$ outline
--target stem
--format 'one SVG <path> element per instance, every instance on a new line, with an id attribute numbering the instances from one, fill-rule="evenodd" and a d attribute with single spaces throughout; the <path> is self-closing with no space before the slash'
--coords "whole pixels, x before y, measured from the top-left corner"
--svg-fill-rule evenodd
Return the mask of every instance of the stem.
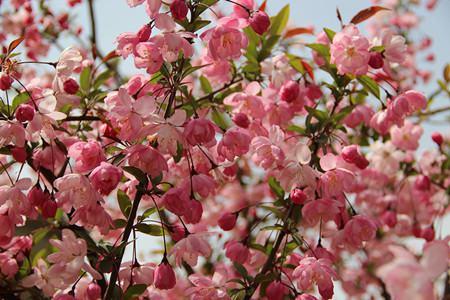
<path id="1" fill-rule="evenodd" d="M 137 188 L 137 191 L 135 196 L 130 214 L 128 218 L 126 227 L 123 234 L 122 243 L 127 243 L 133 227 L 139 205 L 141 199 L 144 194 L 143 190 L 145 187 L 142 182 L 141 182 Z M 121 263 L 125 252 L 126 246 L 120 251 L 119 255 L 114 263 L 114 265 L 106 292 L 104 298 L 106 300 L 112 299 L 116 281 L 117 281 Z"/>
<path id="2" fill-rule="evenodd" d="M 93 2 L 95 0 L 88 0 L 89 15 L 91 27 L 91 34 L 90 38 L 92 46 L 92 51 L 94 55 L 94 60 L 95 58 L 95 53 L 97 52 L 96 47 L 97 42 L 96 33 L 96 26 L 94 9 Z"/>

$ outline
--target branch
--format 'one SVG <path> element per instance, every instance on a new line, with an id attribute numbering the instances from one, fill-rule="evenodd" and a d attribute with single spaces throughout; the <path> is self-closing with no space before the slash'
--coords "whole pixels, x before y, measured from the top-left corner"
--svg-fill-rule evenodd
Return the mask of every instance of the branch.
<path id="1" fill-rule="evenodd" d="M 90 38 L 92 47 L 92 51 L 94 55 L 94 59 L 95 59 L 95 55 L 97 51 L 97 47 L 96 28 L 95 16 L 93 2 L 95 0 L 88 0 L 89 15 L 91 27 L 91 34 Z"/>
<path id="2" fill-rule="evenodd" d="M 137 191 L 133 203 L 130 214 L 127 221 L 127 224 L 124 231 L 121 246 L 123 243 L 127 243 L 132 230 L 137 213 L 138 207 L 143 195 L 144 195 L 143 191 L 145 188 L 144 182 L 140 182 L 137 188 Z M 120 267 L 125 251 L 126 247 L 127 246 L 123 247 L 118 256 L 116 261 L 114 261 L 113 269 L 111 275 L 107 289 L 104 298 L 106 300 L 113 299 L 113 293 L 115 288 L 115 284 L 118 278 L 118 274 L 120 269 Z"/>

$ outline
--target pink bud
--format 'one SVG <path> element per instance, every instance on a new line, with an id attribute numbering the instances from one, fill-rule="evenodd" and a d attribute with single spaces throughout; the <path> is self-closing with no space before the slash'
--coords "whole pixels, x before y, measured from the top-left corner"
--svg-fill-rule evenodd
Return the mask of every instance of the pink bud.
<path id="1" fill-rule="evenodd" d="M 16 119 L 20 122 L 24 122 L 33 120 L 35 112 L 34 108 L 30 105 L 28 104 L 22 104 L 18 106 L 15 113 Z"/>
<path id="2" fill-rule="evenodd" d="M 232 121 L 238 126 L 244 128 L 248 128 L 250 124 L 250 121 L 247 115 L 243 113 L 238 113 L 234 115 Z"/>
<path id="3" fill-rule="evenodd" d="M 171 228 L 171 236 L 173 241 L 177 242 L 185 238 L 186 234 L 185 230 L 182 226 L 176 225 L 172 225 Z"/>
<path id="4" fill-rule="evenodd" d="M 11 86 L 13 82 L 13 79 L 8 74 L 1 72 L 0 75 L 0 90 L 4 90 L 2 91 L 8 90 Z"/>
<path id="5" fill-rule="evenodd" d="M 266 289 L 266 293 L 267 299 L 274 300 L 283 300 L 285 296 L 285 295 L 289 294 L 289 290 L 288 289 L 282 282 L 278 281 L 272 281 L 267 287 Z"/>
<path id="6" fill-rule="evenodd" d="M 122 170 L 119 168 L 109 163 L 101 162 L 100 165 L 95 168 L 91 173 L 89 177 L 94 188 L 98 190 L 102 195 L 107 195 L 116 188 L 122 176 Z"/>
<path id="7" fill-rule="evenodd" d="M 291 102 L 296 100 L 297 99 L 300 92 L 300 88 L 298 83 L 294 81 L 290 80 L 283 85 L 280 90 L 280 96 L 281 100 L 288 102 Z"/>
<path id="8" fill-rule="evenodd" d="M 174 0 L 170 6 L 170 10 L 174 19 L 179 20 L 184 20 L 186 17 L 188 12 L 188 8 L 185 1 L 183 0 Z"/>
<path id="9" fill-rule="evenodd" d="M 431 226 L 430 226 L 421 230 L 421 237 L 427 241 L 428 242 L 430 242 L 434 240 L 435 236 L 435 232 L 433 227 Z"/>
<path id="10" fill-rule="evenodd" d="M 419 224 L 414 224 L 412 230 L 413 235 L 417 238 L 420 238 L 421 237 L 422 229 L 421 229 Z"/>
<path id="11" fill-rule="evenodd" d="M 201 202 L 196 200 L 190 200 L 188 203 L 189 206 L 185 215 L 184 214 L 184 219 L 186 223 L 192 224 L 196 224 L 200 222 L 202 214 L 203 214 L 203 210 Z"/>
<path id="12" fill-rule="evenodd" d="M 249 250 L 246 246 L 239 242 L 235 241 L 232 241 L 227 243 L 225 247 L 226 253 L 225 253 L 228 258 L 234 262 L 236 262 L 240 264 L 244 264 L 247 260 L 250 254 Z"/>
<path id="13" fill-rule="evenodd" d="M 44 202 L 42 206 L 42 216 L 45 218 L 52 218 L 55 216 L 57 208 L 57 203 L 51 200 L 48 200 Z"/>
<path id="14" fill-rule="evenodd" d="M 342 157 L 347 163 L 354 164 L 360 169 L 364 169 L 369 165 L 369 161 L 360 153 L 358 146 L 354 145 L 350 145 L 343 148 L 341 154 Z"/>
<path id="15" fill-rule="evenodd" d="M 429 190 L 431 186 L 431 182 L 428 176 L 425 175 L 421 175 L 417 177 L 414 183 L 414 187 L 419 190 L 425 191 Z"/>
<path id="16" fill-rule="evenodd" d="M 265 12 L 261 11 L 255 11 L 251 16 L 249 20 L 250 25 L 254 31 L 260 35 L 264 34 L 268 29 L 271 23 L 269 17 Z"/>
<path id="17" fill-rule="evenodd" d="M 441 146 L 443 144 L 444 140 L 442 134 L 438 132 L 433 132 L 431 137 L 434 142 L 439 146 Z"/>
<path id="18" fill-rule="evenodd" d="M 27 198 L 30 203 L 35 206 L 42 206 L 43 203 L 47 201 L 50 201 L 50 196 L 49 194 L 44 192 L 39 186 L 34 186 L 28 193 Z"/>
<path id="19" fill-rule="evenodd" d="M 172 289 L 175 285 L 176 283 L 176 279 L 175 274 L 172 268 L 168 262 L 164 261 L 155 269 L 154 274 L 154 284 L 156 288 L 164 290 Z"/>
<path id="20" fill-rule="evenodd" d="M 13 157 L 16 161 L 20 163 L 24 163 L 26 161 L 27 155 L 25 148 L 19 147 L 14 147 L 11 149 L 11 153 Z"/>
<path id="21" fill-rule="evenodd" d="M 69 78 L 65 80 L 63 84 L 64 91 L 69 94 L 73 95 L 77 93 L 79 89 L 79 86 L 77 82 L 72 78 Z"/>
<path id="22" fill-rule="evenodd" d="M 307 199 L 307 195 L 306 194 L 303 190 L 299 189 L 295 188 L 297 189 L 293 189 L 290 193 L 290 198 L 292 202 L 298 205 L 304 204 L 305 203 Z"/>
<path id="23" fill-rule="evenodd" d="M 151 33 L 152 27 L 147 24 L 141 28 L 137 34 L 138 38 L 140 42 L 145 42 L 149 40 Z"/>
<path id="24" fill-rule="evenodd" d="M 93 282 L 88 285 L 86 292 L 89 300 L 96 300 L 100 298 L 101 298 L 101 287 L 97 284 Z"/>
<path id="25" fill-rule="evenodd" d="M 381 217 L 381 219 L 388 227 L 393 228 L 397 223 L 397 216 L 395 212 L 393 211 L 385 211 Z"/>
<path id="26" fill-rule="evenodd" d="M 230 231 L 231 230 L 235 227 L 237 218 L 237 214 L 235 213 L 231 213 L 227 212 L 223 214 L 222 215 L 218 221 L 218 224 L 220 228 L 226 231 Z"/>
<path id="27" fill-rule="evenodd" d="M 372 67 L 374 69 L 379 69 L 383 67 L 384 63 L 382 54 L 378 52 L 372 52 L 370 53 L 369 66 Z"/>

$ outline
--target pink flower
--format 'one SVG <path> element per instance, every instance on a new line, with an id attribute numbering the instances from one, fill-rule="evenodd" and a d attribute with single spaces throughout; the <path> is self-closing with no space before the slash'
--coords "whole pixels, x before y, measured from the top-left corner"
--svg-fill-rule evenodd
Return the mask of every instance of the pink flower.
<path id="1" fill-rule="evenodd" d="M 12 77 L 7 74 L 3 72 L 0 72 L 0 90 L 6 91 L 6 90 L 10 89 L 11 86 L 13 82 L 14 81 Z"/>
<path id="2" fill-rule="evenodd" d="M 360 248 L 363 246 L 363 242 L 371 240 L 375 238 L 377 227 L 373 221 L 367 217 L 358 215 L 359 216 L 353 216 L 351 220 L 346 223 L 344 229 L 345 240 L 348 244 L 354 248 Z"/>
<path id="3" fill-rule="evenodd" d="M 140 43 L 146 42 L 150 38 L 151 32 L 151 26 L 145 25 L 136 33 L 126 32 L 119 35 L 116 40 L 117 44 L 117 48 L 116 53 L 126 59 L 130 54 L 134 54 L 136 50 L 136 46 Z"/>
<path id="4" fill-rule="evenodd" d="M 187 139 L 188 143 L 194 146 L 198 144 L 207 146 L 208 147 L 214 146 L 216 143 L 215 137 L 216 127 L 212 122 L 208 120 L 203 118 L 193 119 L 189 121 L 185 127 L 183 135 Z"/>
<path id="5" fill-rule="evenodd" d="M 262 35 L 267 31 L 271 24 L 269 16 L 263 11 L 255 11 L 250 17 L 249 22 L 251 27 L 254 31 L 260 35 Z"/>
<path id="6" fill-rule="evenodd" d="M 292 80 L 291 80 L 283 84 L 283 85 L 280 90 L 280 96 L 281 100 L 288 102 L 292 102 L 296 100 L 298 97 L 300 93 L 300 87 L 298 83 Z"/>
<path id="7" fill-rule="evenodd" d="M 219 219 L 218 222 L 219 227 L 225 231 L 229 231 L 233 229 L 235 226 L 237 219 L 237 213 L 233 213 L 225 212 L 227 213 L 223 213 Z"/>
<path id="8" fill-rule="evenodd" d="M 364 169 L 369 165 L 369 161 L 361 154 L 358 146 L 356 145 L 349 145 L 351 146 L 347 146 L 342 149 L 341 156 L 347 163 L 354 164 L 360 169 Z"/>
<path id="9" fill-rule="evenodd" d="M 175 244 L 170 252 L 170 256 L 174 256 L 176 265 L 181 266 L 184 261 L 193 267 L 197 265 L 198 257 L 201 256 L 208 258 L 211 254 L 212 250 L 207 240 L 210 234 L 206 233 L 197 233 L 195 234 L 190 234 L 185 238 L 182 239 Z"/>
<path id="10" fill-rule="evenodd" d="M 107 196 L 110 192 L 116 188 L 122 176 L 122 170 L 111 164 L 105 162 L 101 162 L 101 164 L 93 170 L 89 177 L 94 188 L 96 188 L 100 193 Z"/>
<path id="11" fill-rule="evenodd" d="M 224 135 L 220 141 L 217 147 L 217 151 L 219 155 L 225 158 L 229 161 L 234 161 L 235 157 L 241 156 L 245 154 L 249 151 L 250 141 L 251 143 L 251 138 L 248 131 L 238 127 L 234 127 L 226 131 Z"/>
<path id="12" fill-rule="evenodd" d="M 423 133 L 423 128 L 419 125 L 415 125 L 409 121 L 405 121 L 404 125 L 400 128 L 394 125 L 390 130 L 391 139 L 393 144 L 398 148 L 402 150 L 408 150 L 415 151 L 419 146 L 419 140 Z"/>
<path id="13" fill-rule="evenodd" d="M 330 199 L 315 199 L 317 200 L 310 201 L 305 204 L 302 209 L 302 215 L 305 221 L 308 226 L 315 226 L 322 218 L 322 222 L 326 222 L 334 219 L 334 218 L 340 211 L 340 207 L 341 207 L 340 203 L 334 200 Z"/>
<path id="14" fill-rule="evenodd" d="M 179 216 L 184 216 L 187 212 L 187 207 L 189 203 L 190 199 L 189 192 L 187 188 L 181 187 L 172 188 L 165 193 L 162 199 L 165 208 L 171 212 Z"/>
<path id="15" fill-rule="evenodd" d="M 239 21 L 237 19 L 227 20 L 223 19 L 216 27 L 207 31 L 202 34 L 202 39 L 208 42 L 208 56 L 215 60 L 221 60 L 238 59 L 242 55 L 241 50 L 247 46 L 248 42 L 245 34 L 239 30 L 238 25 Z"/>
<path id="16" fill-rule="evenodd" d="M 203 174 L 197 174 L 192 176 L 192 181 L 193 191 L 198 194 L 202 197 L 205 198 L 213 194 L 215 190 L 217 185 L 215 180 L 210 176 Z"/>
<path id="17" fill-rule="evenodd" d="M 407 51 L 406 41 L 404 37 L 400 35 L 395 35 L 390 29 L 386 29 L 381 33 L 382 39 L 381 43 L 384 47 L 383 55 L 387 61 L 394 63 L 403 63 L 405 59 Z"/>
<path id="18" fill-rule="evenodd" d="M 284 153 L 280 147 L 280 145 L 284 140 L 284 134 L 280 127 L 275 125 L 270 128 L 269 137 L 261 136 L 257 136 L 252 139 L 250 147 L 253 153 L 253 161 L 258 165 L 266 169 L 271 168 L 274 164 L 277 166 L 281 166 L 285 158 Z"/>
<path id="19" fill-rule="evenodd" d="M 317 298 L 309 294 L 302 294 L 298 296 L 294 299 L 297 300 L 317 300 Z"/>
<path id="20" fill-rule="evenodd" d="M 151 176 L 151 177 L 155 178 L 161 175 L 163 171 L 168 171 L 168 166 L 166 161 L 164 157 L 157 150 L 152 147 L 139 144 L 132 147 L 128 150 L 128 162 L 130 166 L 136 167 L 140 169 Z"/>
<path id="21" fill-rule="evenodd" d="M 57 200 L 58 206 L 62 208 L 66 212 L 70 212 L 73 207 L 77 209 L 86 206 L 92 206 L 96 204 L 101 198 L 99 194 L 95 191 L 87 177 L 79 174 L 69 174 L 55 180 L 54 184 L 58 191 L 55 195 L 55 199 Z"/>
<path id="22" fill-rule="evenodd" d="M 267 286 L 266 291 L 266 295 L 268 299 L 275 300 L 283 300 L 285 296 L 289 294 L 289 289 L 280 281 L 273 281 Z"/>
<path id="23" fill-rule="evenodd" d="M 328 46 L 330 43 L 329 39 L 327 35 L 324 31 L 321 31 L 317 36 L 317 38 L 315 42 L 319 44 L 326 45 Z M 313 58 L 315 63 L 319 66 L 323 66 L 325 63 L 325 59 L 321 56 L 315 51 L 313 51 Z"/>
<path id="24" fill-rule="evenodd" d="M 80 173 L 87 173 L 96 167 L 103 161 L 105 160 L 105 156 L 102 149 L 101 145 L 97 142 L 93 141 L 87 142 L 77 142 L 70 146 L 68 151 L 68 155 L 76 161 L 75 166 L 75 170 Z"/>
<path id="25" fill-rule="evenodd" d="M 200 222 L 203 212 L 203 207 L 200 201 L 195 200 L 191 199 L 186 203 L 187 205 L 185 208 L 185 212 L 183 216 L 184 219 L 186 223 L 191 224 L 196 224 Z"/>
<path id="26" fill-rule="evenodd" d="M 322 191 L 324 197 L 332 197 L 341 195 L 344 192 L 350 192 L 353 186 L 354 182 L 354 174 L 346 169 L 340 168 L 330 170 L 324 173 L 320 178 L 320 184 Z"/>
<path id="27" fill-rule="evenodd" d="M 318 286 L 319 292 L 324 299 L 331 299 L 333 295 L 333 284 L 332 280 L 337 278 L 336 272 L 332 269 L 332 265 L 331 261 L 325 258 L 317 259 L 313 257 L 304 257 L 300 262 L 299 266 L 296 267 L 293 273 L 293 278 L 297 281 L 297 285 L 299 289 L 304 290 L 308 290 L 315 282 Z"/>
<path id="28" fill-rule="evenodd" d="M 211 278 L 197 274 L 193 274 L 188 277 L 194 286 L 187 289 L 186 294 L 190 296 L 190 299 L 203 300 L 225 300 L 229 299 L 226 289 L 228 285 L 227 281 L 228 277 L 227 271 L 224 267 L 216 266 L 214 274 Z"/>
<path id="29" fill-rule="evenodd" d="M 83 58 L 79 50 L 72 47 L 68 47 L 70 48 L 65 49 L 61 54 L 58 62 L 56 66 L 56 69 L 58 76 L 68 77 L 69 76 L 76 70 L 74 69 L 80 68 Z"/>
<path id="30" fill-rule="evenodd" d="M 156 43 L 152 42 L 141 42 L 136 45 L 135 49 L 136 55 L 134 60 L 136 68 L 145 68 L 150 75 L 158 71 L 161 67 L 163 63 L 163 58 L 161 53 L 160 48 Z"/>
<path id="31" fill-rule="evenodd" d="M 248 260 L 250 253 L 249 249 L 244 245 L 241 243 L 237 241 L 230 241 L 225 245 L 226 257 L 227 257 L 234 262 L 241 264 L 244 264 Z"/>
<path id="32" fill-rule="evenodd" d="M 170 265 L 167 261 L 164 261 L 155 269 L 154 274 L 154 283 L 155 287 L 162 290 L 166 290 L 171 289 L 175 286 L 176 282 L 176 278 L 175 273 Z"/>
<path id="33" fill-rule="evenodd" d="M 336 64 L 339 74 L 343 75 L 347 73 L 355 75 L 363 75 L 367 73 L 368 69 L 368 63 L 370 58 L 369 47 L 369 41 L 365 37 L 361 35 L 357 27 L 351 24 L 346 26 L 341 32 L 339 32 L 334 36 L 333 41 L 330 47 L 331 63 Z"/>
<path id="34" fill-rule="evenodd" d="M 350 114 L 346 116 L 343 122 L 348 126 L 352 128 L 354 128 L 360 124 L 363 123 L 368 126 L 373 115 L 374 115 L 374 111 L 373 110 L 370 106 L 366 105 L 359 105 L 354 108 Z"/>

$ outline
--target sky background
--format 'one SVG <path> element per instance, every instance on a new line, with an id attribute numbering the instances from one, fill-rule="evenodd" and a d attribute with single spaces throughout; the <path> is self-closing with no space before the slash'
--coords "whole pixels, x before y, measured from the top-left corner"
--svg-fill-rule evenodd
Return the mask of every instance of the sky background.
<path id="1" fill-rule="evenodd" d="M 268 0 L 269 15 L 274 15 L 286 4 L 291 4 L 291 13 L 290 26 L 304 27 L 312 25 L 319 31 L 323 27 L 339 30 L 339 23 L 336 17 L 336 7 L 338 7 L 344 20 L 348 22 L 357 12 L 372 5 L 370 0 Z M 125 32 L 136 32 L 141 26 L 150 20 L 142 7 L 129 8 L 125 0 L 94 0 L 98 30 L 97 33 L 98 45 L 102 53 L 106 54 L 115 48 L 114 41 L 119 34 Z M 415 32 L 416 37 L 430 36 L 433 40 L 431 51 L 435 53 L 436 59 L 434 63 L 426 65 L 428 69 L 442 78 L 442 67 L 450 61 L 450 0 L 440 0 L 435 10 L 430 12 L 425 9 L 416 10 L 422 21 L 420 29 Z M 432 131 L 438 130 L 449 132 L 448 122 L 447 125 L 439 125 L 429 124 L 425 126 L 425 132 L 422 138 L 422 149 L 433 147 L 430 141 L 430 135 Z M 82 24 L 86 31 L 85 34 L 90 33 L 87 4 L 82 4 L 73 9 L 79 20 L 78 24 Z M 418 86 L 418 89 L 428 94 L 437 88 L 436 81 L 432 80 L 429 84 Z M 66 0 L 50 0 L 50 4 L 56 11 L 66 9 Z M 149 238 L 146 243 L 141 243 L 142 247 L 140 250 L 147 252 L 160 243 Z M 129 74 L 133 70 L 131 57 L 122 65 L 122 69 Z M 448 105 L 449 98 L 438 98 L 436 102 L 439 106 Z M 347 299 L 338 289 L 335 299 Z M 441 228 L 449 228 L 448 218 Z M 67 41 L 66 47 L 72 42 Z M 444 230 L 447 234 L 449 230 Z M 58 57 L 49 57 L 53 59 Z"/>

